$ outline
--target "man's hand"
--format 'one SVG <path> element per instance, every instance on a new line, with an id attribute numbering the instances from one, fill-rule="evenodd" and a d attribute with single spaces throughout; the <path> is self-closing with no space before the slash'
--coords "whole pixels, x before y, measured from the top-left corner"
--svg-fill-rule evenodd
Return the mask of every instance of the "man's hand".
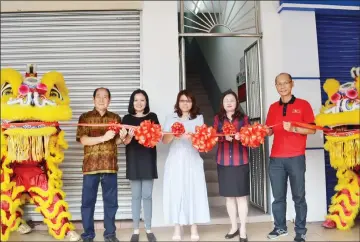
<path id="1" fill-rule="evenodd" d="M 290 122 L 285 122 L 284 120 L 283 125 L 284 130 L 289 131 L 287 132 L 292 132 L 292 127 Z"/>
<path id="2" fill-rule="evenodd" d="M 240 140 L 240 134 L 241 133 L 237 132 L 234 137 L 235 139 L 236 140 Z"/>
<path id="3" fill-rule="evenodd" d="M 120 139 L 122 140 L 126 137 L 127 133 L 127 130 L 124 128 L 123 127 L 120 131 Z"/>
<path id="4" fill-rule="evenodd" d="M 115 137 L 115 132 L 111 130 L 109 130 L 104 134 L 103 139 L 104 142 L 112 139 Z"/>
<path id="5" fill-rule="evenodd" d="M 225 136 L 225 139 L 230 142 L 234 139 L 230 136 Z"/>

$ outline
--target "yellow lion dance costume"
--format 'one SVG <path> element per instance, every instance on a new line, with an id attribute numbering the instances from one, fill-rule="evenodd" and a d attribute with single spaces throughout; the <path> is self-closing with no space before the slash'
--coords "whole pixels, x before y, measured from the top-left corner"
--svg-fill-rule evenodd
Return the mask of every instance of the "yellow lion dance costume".
<path id="1" fill-rule="evenodd" d="M 42 213 L 51 235 L 57 239 L 62 239 L 66 236 L 71 241 L 77 241 L 81 238 L 74 230 L 74 226 L 70 221 L 71 215 L 68 211 L 68 204 L 64 201 L 65 195 L 62 189 L 62 173 L 58 166 L 63 160 L 64 156 L 63 149 L 67 149 L 67 144 L 64 138 L 64 132 L 59 128 L 58 121 L 71 119 L 72 112 L 69 103 L 68 91 L 62 74 L 54 71 L 45 74 L 40 81 L 37 77 L 34 65 L 29 65 L 25 78 L 16 70 L 8 68 L 1 70 L 1 202 L 1 241 L 7 241 L 11 231 L 17 230 L 24 235 L 32 230 L 22 218 L 23 212 L 21 206 L 27 201 L 36 205 L 36 211 Z M 51 122 L 44 125 L 38 124 L 40 122 Z"/>
<path id="2" fill-rule="evenodd" d="M 337 172 L 338 183 L 335 187 L 336 194 L 332 198 L 329 208 L 329 212 L 323 225 L 325 228 L 337 228 L 340 230 L 349 230 L 353 225 L 360 208 L 360 136 L 359 132 L 360 118 L 360 101 L 359 97 L 360 89 L 360 67 L 350 69 L 355 82 L 348 82 L 342 85 L 336 79 L 327 79 L 323 87 L 328 96 L 328 100 L 322 108 L 321 113 L 316 116 L 316 125 L 331 127 L 338 133 L 326 133 L 326 139 L 327 141 L 324 147 L 329 152 L 331 165 Z"/>

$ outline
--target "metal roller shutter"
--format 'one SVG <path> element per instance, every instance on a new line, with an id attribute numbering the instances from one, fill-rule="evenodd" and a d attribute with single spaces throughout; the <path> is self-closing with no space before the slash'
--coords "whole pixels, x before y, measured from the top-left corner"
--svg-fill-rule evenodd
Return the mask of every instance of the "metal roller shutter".
<path id="1" fill-rule="evenodd" d="M 360 66 L 360 20 L 359 16 L 334 15 L 316 14 L 317 34 L 319 58 L 320 75 L 322 95 L 322 103 L 324 104 L 327 99 L 326 93 L 323 91 L 322 86 L 327 78 L 335 78 L 342 83 L 348 82 L 353 80 L 350 74 L 350 71 L 352 67 Z M 331 205 L 331 198 L 335 193 L 334 188 L 337 183 L 336 172 L 330 165 L 329 154 L 325 150 L 325 164 L 326 178 L 327 200 L 327 204 Z"/>
<path id="2" fill-rule="evenodd" d="M 123 117 L 127 112 L 129 98 L 133 90 L 140 87 L 140 11 L 97 11 L 87 12 L 76 12 L 5 13 L 1 13 L 1 67 L 12 67 L 24 73 L 27 63 L 33 63 L 38 65 L 38 71 L 40 78 L 45 72 L 56 70 L 63 73 L 70 92 L 71 105 L 73 112 L 72 123 L 77 123 L 80 114 L 93 108 L 92 94 L 95 88 L 102 86 L 110 89 L 113 97 L 110 106 L 110 110 L 119 114 Z M 66 201 L 67 201 L 74 220 L 82 220 L 80 211 L 81 203 L 82 171 L 83 148 L 75 139 L 76 127 L 64 127 L 69 148 L 65 153 L 65 159 L 61 167 L 63 171 L 64 190 L 67 194 Z M 125 159 L 124 148 L 120 146 L 118 160 L 120 169 L 118 174 L 119 196 L 119 208 L 116 219 L 131 219 L 131 193 L 129 183 L 125 178 Z M 95 215 L 96 220 L 103 220 L 103 203 L 100 185 L 96 206 Z M 34 206 L 26 205 L 25 210 L 29 220 L 40 221 L 44 218 L 34 210 Z"/>

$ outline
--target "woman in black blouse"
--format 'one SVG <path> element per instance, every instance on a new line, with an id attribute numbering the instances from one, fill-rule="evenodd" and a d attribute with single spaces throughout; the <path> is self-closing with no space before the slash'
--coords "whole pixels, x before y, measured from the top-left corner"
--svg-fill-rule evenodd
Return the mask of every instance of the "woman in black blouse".
<path id="1" fill-rule="evenodd" d="M 156 238 L 151 231 L 152 207 L 152 201 L 153 179 L 158 179 L 157 168 L 157 156 L 156 147 L 152 148 L 148 148 L 141 145 L 133 138 L 134 134 L 134 130 L 132 128 L 128 130 L 128 134 L 124 140 L 124 144 L 126 145 L 126 178 L 131 180 L 132 200 L 132 213 L 134 232 L 131 238 L 131 242 L 139 241 L 139 228 L 141 205 L 141 200 L 143 200 L 145 222 L 145 226 L 147 237 L 150 242 L 156 241 Z M 139 126 L 142 121 L 146 120 L 150 120 L 159 125 L 157 114 L 150 112 L 148 95 L 145 91 L 138 89 L 133 92 L 130 98 L 128 109 L 129 114 L 125 115 L 121 124 L 126 124 L 135 126 Z"/>

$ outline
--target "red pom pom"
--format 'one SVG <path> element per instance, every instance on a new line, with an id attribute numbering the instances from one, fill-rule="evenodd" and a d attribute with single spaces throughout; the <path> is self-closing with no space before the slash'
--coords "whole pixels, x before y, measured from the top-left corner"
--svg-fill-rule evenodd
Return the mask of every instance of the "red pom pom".
<path id="1" fill-rule="evenodd" d="M 18 91 L 20 95 L 27 95 L 27 94 L 30 90 L 30 89 L 26 84 L 25 86 L 24 84 L 20 86 Z"/>
<path id="2" fill-rule="evenodd" d="M 240 131 L 240 140 L 243 146 L 245 146 L 253 148 L 259 147 L 260 145 L 264 143 L 265 136 L 267 135 L 267 131 L 264 125 L 256 123 L 255 124 L 242 127 Z"/>
<path id="3" fill-rule="evenodd" d="M 141 122 L 139 127 L 135 130 L 134 135 L 135 133 L 135 139 L 142 145 L 146 147 L 152 148 L 156 146 L 159 141 L 160 141 L 162 136 L 161 127 L 159 124 L 155 124 L 155 123 L 149 120 L 144 120 L 146 121 Z"/>
<path id="4" fill-rule="evenodd" d="M 174 133 L 174 136 L 178 137 L 182 136 L 185 132 L 185 129 L 183 124 L 179 122 L 175 122 L 171 127 L 171 132 Z"/>
<path id="5" fill-rule="evenodd" d="M 224 134 L 224 135 L 228 136 L 233 135 L 236 133 L 236 129 L 234 125 L 231 123 L 225 123 L 222 128 L 222 130 Z"/>
<path id="6" fill-rule="evenodd" d="M 192 141 L 193 147 L 194 147 L 200 152 L 207 152 L 213 149 L 217 142 L 218 138 L 216 135 L 216 130 L 212 127 L 207 127 L 205 123 L 201 126 L 196 126 L 195 132 L 196 133 L 192 135 Z"/>
<path id="7" fill-rule="evenodd" d="M 116 134 L 119 133 L 120 129 L 120 127 L 116 121 L 111 121 L 109 122 L 110 126 L 108 126 L 108 130 L 111 130 L 115 132 Z"/>

